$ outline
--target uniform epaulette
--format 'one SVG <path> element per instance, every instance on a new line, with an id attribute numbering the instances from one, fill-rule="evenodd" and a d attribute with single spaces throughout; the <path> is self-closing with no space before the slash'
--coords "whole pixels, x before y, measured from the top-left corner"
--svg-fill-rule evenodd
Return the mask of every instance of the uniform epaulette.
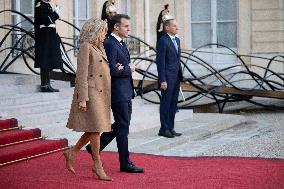
<path id="1" fill-rule="evenodd" d="M 36 5 L 36 7 L 39 7 L 41 4 L 41 2 L 38 2 Z"/>

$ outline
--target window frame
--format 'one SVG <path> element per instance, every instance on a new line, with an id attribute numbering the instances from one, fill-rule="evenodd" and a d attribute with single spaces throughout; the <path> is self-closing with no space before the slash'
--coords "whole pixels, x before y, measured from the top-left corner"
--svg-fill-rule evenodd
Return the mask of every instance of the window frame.
<path id="1" fill-rule="evenodd" d="M 231 19 L 223 20 L 218 19 L 217 10 L 218 12 L 217 1 L 219 0 L 211 0 L 211 20 L 209 21 L 192 21 L 192 10 L 191 12 L 192 6 L 192 0 L 188 0 L 189 8 L 188 7 L 189 13 L 189 18 L 190 16 L 189 23 L 190 27 L 189 44 L 190 48 L 193 48 L 192 31 L 193 33 L 192 25 L 195 24 L 210 24 L 211 26 L 210 32 L 211 34 L 210 39 L 211 37 L 211 43 L 217 43 L 218 39 L 218 33 L 217 35 L 218 29 L 218 24 L 221 23 L 235 23 L 237 27 L 236 32 L 238 32 L 238 17 L 236 14 L 236 19 L 232 20 Z M 236 47 L 229 47 L 232 49 L 237 49 L 238 45 L 238 39 L 237 41 L 238 35 L 236 35 L 236 38 L 237 42 Z M 236 10 L 238 13 L 238 0 L 236 0 Z"/>
<path id="2" fill-rule="evenodd" d="M 73 24 L 77 27 L 79 28 L 79 22 L 82 21 L 87 21 L 90 17 L 90 7 L 88 5 L 92 5 L 90 4 L 90 0 L 86 0 L 87 6 L 86 8 L 87 10 L 86 9 L 87 17 L 85 18 L 80 18 L 79 15 L 79 5 L 78 7 L 79 0 L 73 0 Z M 74 30 L 74 36 L 76 36 L 80 34 L 80 32 L 76 30 Z"/>
<path id="3" fill-rule="evenodd" d="M 15 26 L 15 24 L 18 23 L 20 24 L 17 26 L 21 27 L 22 24 L 20 23 L 21 21 L 21 16 L 17 14 L 12 12 L 11 15 L 11 24 L 12 22 Z M 14 1 L 15 3 L 15 11 L 22 12 L 21 9 L 21 1 L 27 1 L 25 0 L 12 0 L 11 9 L 14 10 L 12 4 L 13 6 Z M 23 14 L 26 16 L 32 19 L 33 21 L 34 17 L 34 8 L 32 8 L 32 10 L 31 14 Z M 17 17 L 16 18 L 16 23 L 15 22 L 14 24 L 13 16 Z M 32 1 L 32 5 L 34 4 L 35 0 L 30 0 Z"/>
<path id="4" fill-rule="evenodd" d="M 22 27 L 21 19 L 22 17 L 18 14 L 11 12 L 11 22 L 13 25 L 17 25 L 18 27 Z M 26 0 L 12 0 L 11 3 L 11 9 L 19 12 L 23 12 L 21 10 L 21 1 L 28 1 Z M 11 36 L 12 36 L 11 41 L 11 46 L 14 46 L 16 41 L 23 36 L 21 31 L 12 31 Z M 34 20 L 34 4 L 35 0 L 31 0 L 32 6 L 31 13 L 29 14 L 23 14 L 26 16 L 33 20 Z M 12 54 L 13 57 L 17 56 L 20 52 L 18 51 L 13 51 Z M 21 48 L 23 42 L 23 40 L 21 44 L 20 42 L 17 46 L 17 47 Z M 26 31 L 33 31 L 34 29 L 33 27 Z M 28 40 L 28 38 L 24 39 L 27 40 Z M 28 28 L 23 28 L 26 29 Z M 15 2 L 15 6 L 14 4 Z M 25 42 L 27 42 L 26 40 Z"/>

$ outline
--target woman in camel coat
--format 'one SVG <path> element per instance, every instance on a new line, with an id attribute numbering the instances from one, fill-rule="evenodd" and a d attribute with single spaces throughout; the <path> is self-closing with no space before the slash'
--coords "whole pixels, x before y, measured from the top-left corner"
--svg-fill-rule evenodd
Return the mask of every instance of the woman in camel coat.
<path id="1" fill-rule="evenodd" d="M 103 169 L 99 155 L 100 141 L 100 132 L 109 132 L 111 129 L 111 120 L 110 116 L 111 106 L 111 81 L 109 68 L 107 58 L 103 47 L 103 43 L 107 30 L 107 22 L 97 19 L 89 19 L 84 25 L 80 34 L 80 47 L 77 59 L 77 66 L 76 81 L 72 103 L 69 117 L 67 127 L 75 131 L 84 133 L 78 141 L 75 146 L 65 151 L 64 155 L 66 159 L 66 168 L 70 171 L 74 173 L 73 162 L 76 153 L 86 144 L 90 142 L 92 150 L 96 153 L 93 153 L 94 164 L 92 170 L 101 180 L 113 180 L 106 175 Z"/>

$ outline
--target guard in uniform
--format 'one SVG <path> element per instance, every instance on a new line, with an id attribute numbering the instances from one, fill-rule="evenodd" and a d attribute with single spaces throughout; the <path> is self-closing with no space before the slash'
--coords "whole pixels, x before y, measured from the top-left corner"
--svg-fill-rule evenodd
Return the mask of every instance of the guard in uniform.
<path id="1" fill-rule="evenodd" d="M 102 20 L 106 20 L 108 24 L 108 31 L 106 36 L 108 39 L 108 37 L 111 33 L 112 31 L 110 21 L 111 23 L 111 18 L 115 15 L 117 14 L 117 8 L 115 6 L 115 0 L 109 0 L 105 2 L 102 9 L 102 13 L 101 18 Z"/>
<path id="2" fill-rule="evenodd" d="M 35 25 L 35 63 L 34 68 L 40 68 L 40 75 L 41 81 L 40 92 L 59 92 L 59 90 L 51 87 L 50 82 L 50 71 L 53 69 L 63 69 L 63 61 L 61 56 L 60 43 L 60 39 L 56 31 L 55 25 L 55 21 L 59 18 L 59 6 L 55 6 L 53 9 L 50 4 L 49 4 L 51 0 L 36 0 L 35 3 L 34 19 Z"/>
<path id="3" fill-rule="evenodd" d="M 157 39 L 157 43 L 164 33 L 163 28 L 163 18 L 165 15 L 169 15 L 169 4 L 165 4 L 167 5 L 164 5 L 164 8 L 159 14 L 156 27 Z"/>

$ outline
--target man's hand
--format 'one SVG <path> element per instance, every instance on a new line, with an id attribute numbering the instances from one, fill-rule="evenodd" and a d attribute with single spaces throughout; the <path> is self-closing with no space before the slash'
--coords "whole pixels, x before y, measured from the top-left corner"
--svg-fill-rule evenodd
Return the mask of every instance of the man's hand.
<path id="1" fill-rule="evenodd" d="M 123 67 L 121 63 L 117 63 L 116 65 L 116 69 L 117 67 L 119 71 L 120 70 L 124 69 L 124 65 Z"/>
<path id="2" fill-rule="evenodd" d="M 167 88 L 167 82 L 162 82 L 160 88 L 164 90 L 168 89 Z"/>
<path id="3" fill-rule="evenodd" d="M 79 104 L 79 109 L 84 112 L 88 111 L 87 110 L 86 103 L 86 101 L 80 101 Z"/>
<path id="4" fill-rule="evenodd" d="M 134 72 L 136 68 L 135 64 L 131 63 L 129 65 L 131 69 L 132 72 Z"/>

